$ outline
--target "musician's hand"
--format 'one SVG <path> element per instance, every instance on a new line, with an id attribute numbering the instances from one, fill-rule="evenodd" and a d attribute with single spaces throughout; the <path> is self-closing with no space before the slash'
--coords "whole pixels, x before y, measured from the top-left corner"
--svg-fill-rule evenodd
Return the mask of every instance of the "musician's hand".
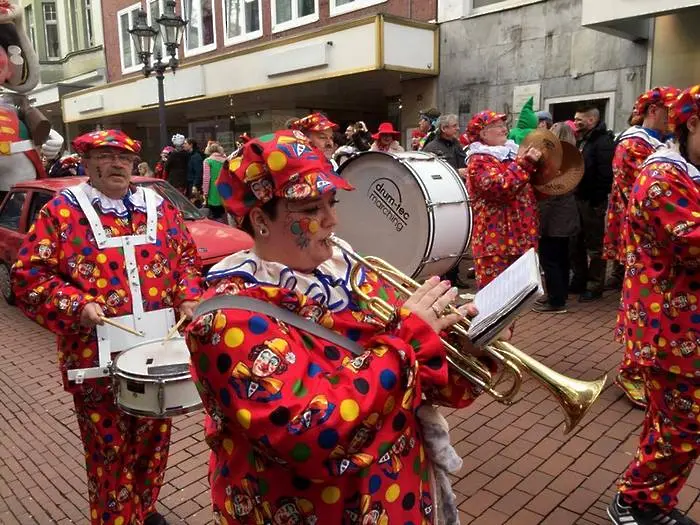
<path id="1" fill-rule="evenodd" d="M 102 308 L 99 304 L 93 302 L 89 302 L 83 309 L 80 316 L 80 322 L 82 326 L 91 329 L 98 325 L 104 325 L 102 318 L 104 315 Z"/>
<path id="2" fill-rule="evenodd" d="M 411 311 L 422 319 L 434 329 L 438 333 L 454 324 L 461 318 L 461 314 L 449 314 L 442 316 L 445 309 L 457 299 L 458 291 L 457 287 L 451 287 L 450 281 L 440 281 L 440 277 L 432 277 L 420 286 L 412 296 L 404 303 L 403 307 Z M 473 307 L 470 305 L 466 305 L 459 309 L 463 316 Z"/>
<path id="3" fill-rule="evenodd" d="M 468 173 L 467 168 L 461 168 L 459 169 L 458 170 L 458 174 L 464 179 L 466 179 Z"/>
<path id="4" fill-rule="evenodd" d="M 199 301 L 184 301 L 180 306 L 179 311 L 182 316 L 188 319 L 192 319 L 195 309 Z"/>
<path id="5" fill-rule="evenodd" d="M 511 340 L 513 336 L 515 325 L 515 320 L 510 326 L 505 329 L 498 335 L 498 340 L 507 342 Z"/>
<path id="6" fill-rule="evenodd" d="M 534 147 L 530 147 L 525 153 L 524 157 L 534 163 L 537 164 L 542 157 L 542 152 Z"/>

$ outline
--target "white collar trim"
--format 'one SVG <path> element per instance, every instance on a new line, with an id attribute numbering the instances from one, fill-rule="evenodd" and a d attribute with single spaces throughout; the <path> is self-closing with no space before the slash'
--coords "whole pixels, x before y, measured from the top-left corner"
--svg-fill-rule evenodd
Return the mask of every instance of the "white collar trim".
<path id="1" fill-rule="evenodd" d="M 259 285 L 283 288 L 298 291 L 335 312 L 345 310 L 351 302 L 350 272 L 353 266 L 352 262 L 339 247 L 333 247 L 333 257 L 323 263 L 310 274 L 298 272 L 280 263 L 263 260 L 257 254 L 250 250 L 235 253 L 225 258 L 210 269 L 206 280 L 210 282 L 225 278 L 236 277 L 243 278 L 249 286 Z M 344 241 L 340 241 L 349 251 L 352 247 Z M 361 272 L 359 278 L 363 279 L 365 273 Z"/>
<path id="2" fill-rule="evenodd" d="M 86 182 L 77 185 L 82 188 L 91 204 L 98 207 L 103 214 L 111 214 L 120 217 L 127 217 L 129 213 L 123 200 L 110 198 Z M 155 196 L 156 207 L 159 207 L 163 201 L 163 197 L 153 190 L 139 186 L 135 191 L 129 190 L 127 196 L 128 200 L 135 209 L 143 213 L 147 212 L 145 195 L 147 191 L 152 192 Z M 77 205 L 77 200 L 71 190 L 71 188 L 67 188 L 62 191 L 73 203 Z"/>
<path id="3" fill-rule="evenodd" d="M 495 157 L 500 161 L 516 159 L 519 147 L 514 141 L 509 140 L 502 146 L 489 146 L 478 141 L 469 144 L 466 150 L 467 160 L 473 155 L 478 154 L 489 155 Z"/>
<path id="4" fill-rule="evenodd" d="M 664 144 L 660 141 L 648 133 L 643 127 L 639 126 L 632 126 L 621 134 L 618 139 L 618 142 L 632 137 L 641 139 L 647 143 L 655 149 L 661 148 Z"/>
<path id="5" fill-rule="evenodd" d="M 700 184 L 700 171 L 695 166 L 690 163 L 672 146 L 666 146 L 659 149 L 647 158 L 643 166 L 644 167 L 654 162 L 668 162 L 675 165 L 680 169 L 686 172 L 696 183 Z"/>

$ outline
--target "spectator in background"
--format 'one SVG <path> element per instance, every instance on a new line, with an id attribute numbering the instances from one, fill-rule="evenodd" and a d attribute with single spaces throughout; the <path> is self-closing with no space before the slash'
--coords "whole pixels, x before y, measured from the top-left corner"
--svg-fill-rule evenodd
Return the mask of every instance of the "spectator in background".
<path id="1" fill-rule="evenodd" d="M 453 114 L 446 114 L 439 117 L 437 123 L 437 128 L 438 132 L 435 138 L 423 148 L 423 151 L 432 153 L 442 158 L 456 170 L 465 169 L 465 163 L 466 155 L 458 139 L 459 133 L 459 124 L 458 117 Z"/>
<path id="2" fill-rule="evenodd" d="M 376 134 L 372 135 L 374 141 L 370 149 L 372 151 L 376 151 L 394 153 L 399 153 L 404 151 L 404 149 L 397 140 L 401 134 L 393 128 L 392 124 L 388 122 L 381 123 Z"/>
<path id="3" fill-rule="evenodd" d="M 204 160 L 203 171 L 203 190 L 204 202 L 211 212 L 211 217 L 216 220 L 220 220 L 224 215 L 224 209 L 222 203 L 221 197 L 216 186 L 216 182 L 220 174 L 222 168 L 226 160 L 225 152 L 222 146 L 216 142 L 210 142 L 204 153 L 209 156 Z"/>
<path id="4" fill-rule="evenodd" d="M 148 177 L 152 177 L 153 173 L 150 168 L 147 162 L 140 162 L 137 166 L 138 174 L 139 176 Z"/>
<path id="5" fill-rule="evenodd" d="M 613 135 L 601 120 L 599 111 L 596 107 L 588 106 L 577 111 L 574 119 L 578 132 L 578 146 L 583 155 L 585 164 L 584 175 L 576 191 L 577 204 L 581 220 L 582 231 L 574 241 L 572 265 L 574 272 L 569 292 L 581 294 L 579 299 L 582 303 L 601 299 L 605 282 L 606 262 L 602 257 L 606 212 L 613 179 L 612 162 L 615 148 Z M 593 283 L 589 289 L 588 282 Z"/>
<path id="6" fill-rule="evenodd" d="M 351 141 L 353 136 L 355 132 L 355 128 L 354 124 L 349 124 L 346 129 L 345 132 L 345 143 L 341 145 L 346 145 Z"/>
<path id="7" fill-rule="evenodd" d="M 172 137 L 172 142 L 174 149 L 168 156 L 165 166 L 165 176 L 166 180 L 183 194 L 187 194 L 187 176 L 190 153 L 184 149 L 185 137 L 181 134 L 177 134 Z"/>
<path id="8" fill-rule="evenodd" d="M 431 129 L 431 121 L 429 117 L 425 114 L 421 114 L 419 118 L 418 124 L 418 128 L 413 130 L 411 136 L 411 150 L 416 151 L 420 150 L 421 139 L 427 136 L 427 135 Z"/>
<path id="9" fill-rule="evenodd" d="M 538 200 L 538 205 L 540 216 L 540 229 L 539 252 L 541 264 L 544 272 L 547 295 L 537 302 L 533 310 L 540 313 L 567 313 L 566 303 L 568 292 L 570 266 L 569 251 L 570 240 L 580 232 L 580 219 L 573 191 L 570 193 Z M 550 130 L 561 140 L 576 145 L 576 138 L 572 129 L 564 123 L 555 123 Z"/>
<path id="10" fill-rule="evenodd" d="M 187 196 L 193 196 L 201 193 L 203 173 L 203 157 L 196 141 L 192 138 L 188 138 L 183 145 L 183 149 L 190 154 L 187 167 Z"/>
<path id="11" fill-rule="evenodd" d="M 543 129 L 548 130 L 552 128 L 553 124 L 553 118 L 550 112 L 546 111 L 540 111 L 536 113 L 538 120 L 538 124 L 537 129 Z"/>

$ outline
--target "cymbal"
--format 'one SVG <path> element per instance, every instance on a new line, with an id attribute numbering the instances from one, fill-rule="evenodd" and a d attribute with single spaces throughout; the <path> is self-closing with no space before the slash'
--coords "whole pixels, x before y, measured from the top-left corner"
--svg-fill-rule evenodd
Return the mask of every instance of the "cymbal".
<path id="1" fill-rule="evenodd" d="M 538 129 L 528 134 L 521 143 L 519 151 L 522 155 L 530 148 L 537 148 L 542 154 L 538 168 L 536 172 L 531 179 L 533 185 L 542 185 L 546 184 L 557 176 L 561 167 L 563 159 L 563 151 L 560 139 L 550 131 Z"/>
<path id="2" fill-rule="evenodd" d="M 546 196 L 555 196 L 567 194 L 575 189 L 583 178 L 585 165 L 583 157 L 577 148 L 573 145 L 567 142 L 561 142 L 563 153 L 563 158 L 561 167 L 558 174 L 553 178 L 547 182 L 541 185 L 533 184 L 534 188 L 539 192 Z"/>

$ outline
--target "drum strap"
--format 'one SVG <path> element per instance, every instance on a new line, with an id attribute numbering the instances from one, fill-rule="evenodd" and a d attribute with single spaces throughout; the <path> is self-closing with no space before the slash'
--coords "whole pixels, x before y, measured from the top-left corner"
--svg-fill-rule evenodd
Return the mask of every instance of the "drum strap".
<path id="1" fill-rule="evenodd" d="M 357 343 L 342 335 L 294 313 L 271 303 L 249 297 L 237 295 L 222 295 L 205 300 L 198 305 L 193 315 L 193 319 L 211 312 L 223 309 L 239 309 L 263 314 L 290 325 L 331 343 L 338 347 L 345 349 L 356 355 L 362 355 L 366 350 Z"/>

